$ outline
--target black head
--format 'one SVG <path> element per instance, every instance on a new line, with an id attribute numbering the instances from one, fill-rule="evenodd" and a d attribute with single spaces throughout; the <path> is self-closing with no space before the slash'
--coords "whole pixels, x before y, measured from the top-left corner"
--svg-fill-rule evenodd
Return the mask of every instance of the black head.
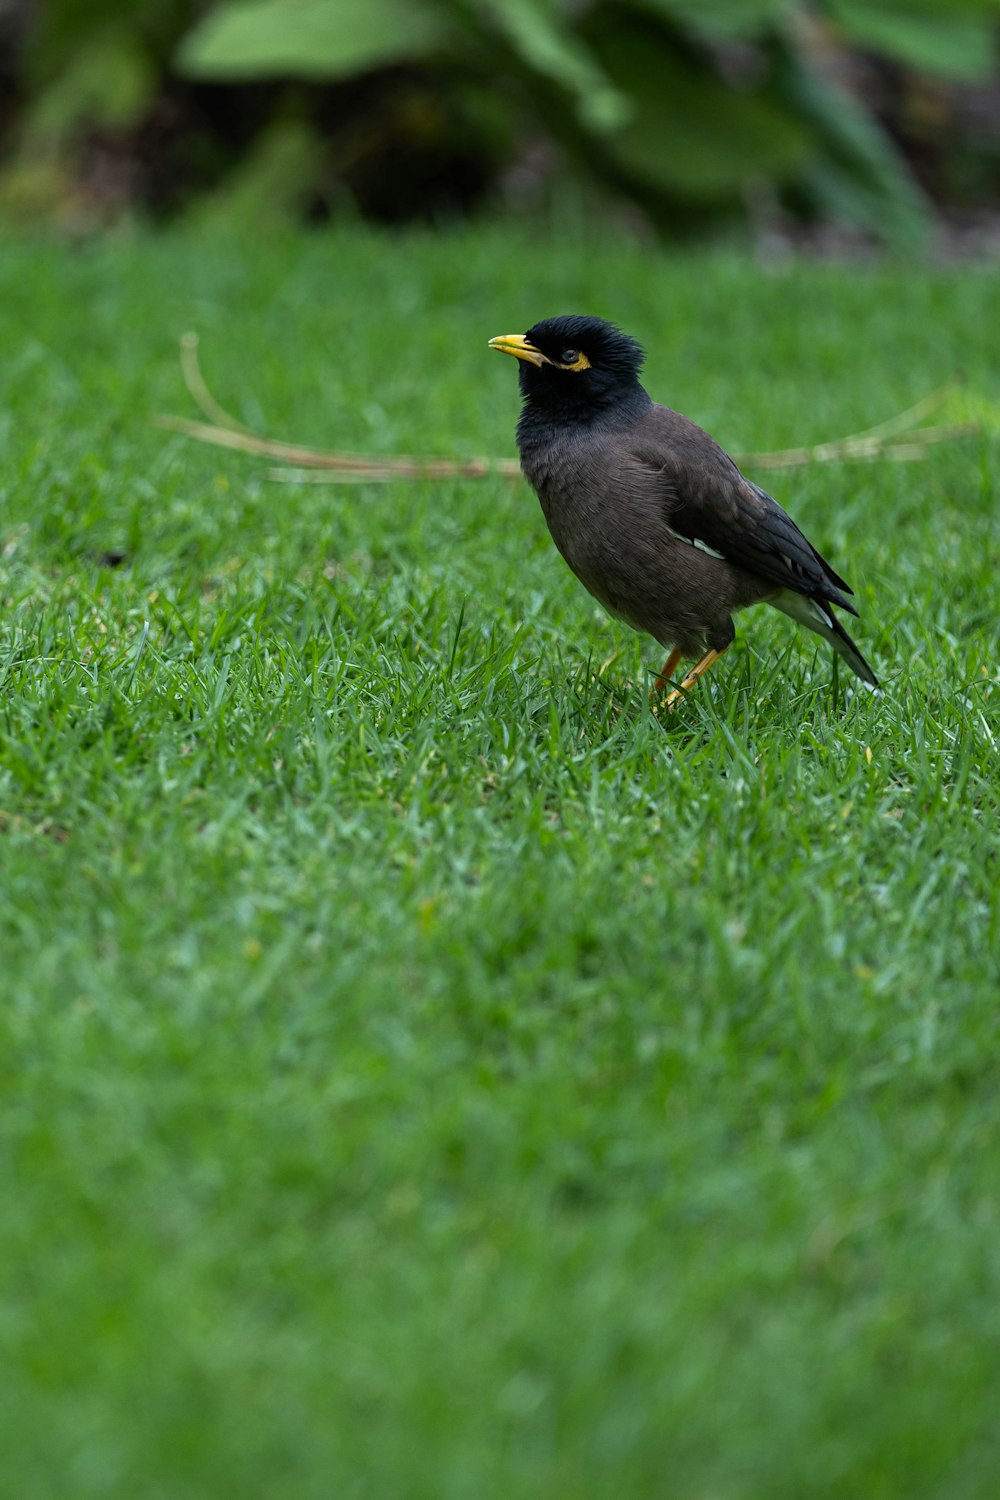
<path id="1" fill-rule="evenodd" d="M 589 420 L 612 407 L 645 398 L 637 377 L 644 358 L 640 344 L 611 324 L 594 316 L 566 315 L 539 321 L 523 335 L 503 336 L 490 340 L 490 347 L 515 356 L 519 361 L 520 386 L 527 405 L 565 419 Z"/>

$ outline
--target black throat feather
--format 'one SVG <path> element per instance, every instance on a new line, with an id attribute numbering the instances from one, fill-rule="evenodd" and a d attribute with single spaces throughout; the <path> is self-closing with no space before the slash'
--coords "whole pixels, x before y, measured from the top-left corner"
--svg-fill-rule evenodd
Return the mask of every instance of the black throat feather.
<path id="1" fill-rule="evenodd" d="M 519 367 L 519 381 L 523 404 L 517 430 L 518 444 L 522 451 L 546 441 L 553 431 L 616 424 L 633 420 L 651 401 L 638 380 L 644 352 L 638 343 L 611 324 L 592 316 L 570 315 L 547 319 L 531 327 L 525 336 L 551 363 L 535 364 L 524 360 Z M 560 368 L 566 352 L 584 354 L 588 365 L 581 369 Z"/>

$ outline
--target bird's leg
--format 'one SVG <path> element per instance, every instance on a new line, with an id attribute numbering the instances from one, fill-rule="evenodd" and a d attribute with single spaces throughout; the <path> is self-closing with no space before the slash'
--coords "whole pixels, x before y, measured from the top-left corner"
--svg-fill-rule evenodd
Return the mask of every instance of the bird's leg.
<path id="1" fill-rule="evenodd" d="M 676 704 L 686 691 L 693 686 L 698 680 L 723 654 L 728 646 L 721 651 L 713 649 L 708 649 L 683 680 L 679 688 L 672 691 L 665 700 L 665 706 L 668 711 L 672 711 Z"/>
<path id="2" fill-rule="evenodd" d="M 675 648 L 670 653 L 658 675 L 653 685 L 652 694 L 658 699 L 668 687 L 674 676 L 682 654 L 679 649 Z"/>

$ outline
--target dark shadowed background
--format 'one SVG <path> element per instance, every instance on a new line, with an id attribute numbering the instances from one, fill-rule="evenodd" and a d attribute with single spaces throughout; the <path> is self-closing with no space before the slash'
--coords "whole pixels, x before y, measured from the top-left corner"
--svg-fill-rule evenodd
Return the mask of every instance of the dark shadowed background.
<path id="1" fill-rule="evenodd" d="M 1000 90 L 997 85 L 997 0 L 461 0 L 157 0 L 137 6 L 129 0 L 3 0 L 0 4 L 0 223 L 51 221 L 77 233 L 130 216 L 244 214 L 250 222 L 364 217 L 380 222 L 443 221 L 497 211 L 583 223 L 597 213 L 665 238 L 748 228 L 758 242 L 794 240 L 832 249 L 879 241 L 901 249 L 992 247 L 1000 238 Z"/>

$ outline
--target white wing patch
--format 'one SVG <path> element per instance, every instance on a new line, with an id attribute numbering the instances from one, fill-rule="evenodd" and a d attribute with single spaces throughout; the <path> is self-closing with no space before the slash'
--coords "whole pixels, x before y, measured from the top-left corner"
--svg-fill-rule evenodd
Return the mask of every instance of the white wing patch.
<path id="1" fill-rule="evenodd" d="M 780 594 L 771 599 L 770 603 L 797 622 L 829 639 L 833 636 L 828 617 L 819 604 L 813 599 L 790 590 L 782 590 Z"/>
<path id="2" fill-rule="evenodd" d="M 684 537 L 668 526 L 667 530 L 670 536 L 679 542 L 697 549 L 710 556 L 720 560 L 726 560 L 724 554 L 709 546 L 699 539 Z"/>

